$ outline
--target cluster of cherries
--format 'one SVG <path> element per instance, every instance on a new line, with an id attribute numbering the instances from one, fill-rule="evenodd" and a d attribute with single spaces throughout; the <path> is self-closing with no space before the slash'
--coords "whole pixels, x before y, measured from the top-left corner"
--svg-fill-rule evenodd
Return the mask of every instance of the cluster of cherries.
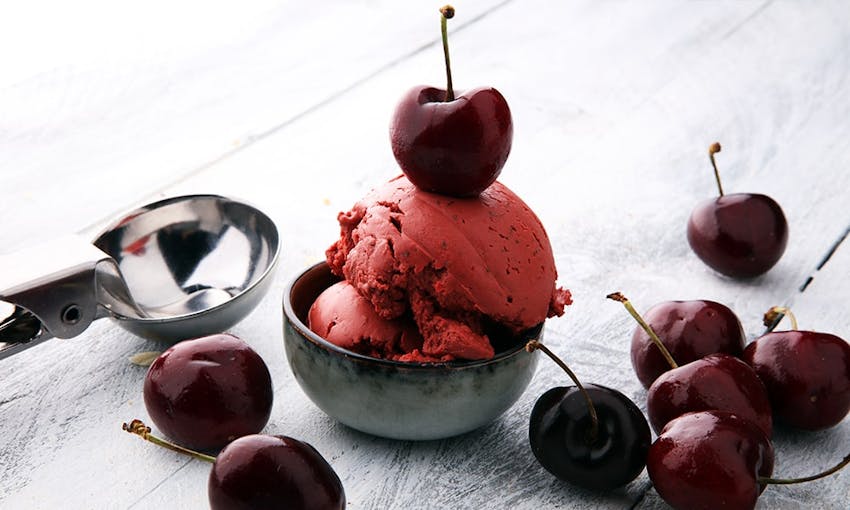
<path id="1" fill-rule="evenodd" d="M 333 510 L 345 508 L 345 495 L 339 478 L 324 458 L 310 445 L 290 437 L 259 434 L 269 419 L 273 395 L 269 372 L 261 357 L 243 341 L 231 335 L 221 334 L 178 343 L 164 352 L 151 364 L 144 383 L 144 397 L 146 408 L 154 424 L 171 442 L 151 434 L 151 429 L 138 419 L 124 425 L 124 429 L 158 445 L 213 463 L 208 484 L 209 503 L 214 510 L 268 508 Z M 510 111 L 504 97 L 494 88 L 476 88 L 456 97 L 452 88 L 448 49 L 446 20 L 455 15 L 452 6 L 441 8 L 441 24 L 448 82 L 446 89 L 424 86 L 414 87 L 399 102 L 390 126 L 391 147 L 404 173 L 419 189 L 461 197 L 476 196 L 494 182 L 510 152 L 513 128 Z M 220 451 L 217 458 L 198 452 Z"/>
<path id="2" fill-rule="evenodd" d="M 322 456 L 310 445 L 290 437 L 259 434 L 269 419 L 273 395 L 269 372 L 261 357 L 243 341 L 231 335 L 221 334 L 178 343 L 161 354 L 150 366 L 144 385 L 144 399 L 148 413 L 156 426 L 171 442 L 158 437 L 139 419 L 124 424 L 124 429 L 158 445 L 213 463 L 208 484 L 209 503 L 214 510 L 277 508 L 282 505 L 290 509 L 332 510 L 344 508 L 346 500 L 340 479 Z M 399 102 L 390 126 L 391 146 L 403 172 L 419 189 L 460 197 L 474 197 L 494 182 L 510 152 L 513 131 L 510 111 L 504 97 L 494 88 L 477 88 L 456 96 L 452 87 L 448 53 L 446 20 L 454 16 L 453 7 L 445 6 L 440 11 L 448 83 L 446 89 L 424 86 L 414 87 Z M 198 452 L 221 452 L 214 457 Z"/>
<path id="3" fill-rule="evenodd" d="M 832 334 L 796 330 L 796 321 L 788 309 L 773 307 L 765 316 L 765 324 L 773 328 L 785 314 L 792 320 L 793 330 L 778 332 L 771 331 L 746 346 L 741 323 L 731 309 L 713 301 L 674 301 L 661 303 L 648 310 L 645 321 L 621 293 L 613 293 L 608 298 L 621 302 L 640 324 L 632 337 L 631 358 L 637 377 L 647 389 L 648 421 L 659 437 L 651 443 L 649 425 L 637 406 L 620 392 L 600 386 L 582 386 L 563 363 L 536 341 L 529 342 L 528 350 L 542 349 L 572 376 L 577 386 L 549 390 L 537 400 L 530 419 L 530 443 L 535 456 L 546 469 L 564 480 L 592 489 L 610 489 L 630 482 L 646 467 L 658 494 L 674 508 L 753 508 L 760 493 L 770 484 L 800 483 L 832 474 L 850 461 L 850 454 L 834 467 L 815 476 L 792 480 L 771 478 L 775 456 L 771 439 L 774 417 L 795 428 L 818 431 L 838 424 L 850 410 L 850 343 Z"/>
<path id="4" fill-rule="evenodd" d="M 259 434 L 270 418 L 273 396 L 270 373 L 263 359 L 243 340 L 228 334 L 218 334 L 178 343 L 160 354 L 149 367 L 144 383 L 145 406 L 154 424 L 171 442 L 150 434 L 152 430 L 139 420 L 123 424 L 123 429 L 159 445 L 213 463 L 208 482 L 209 503 L 213 510 L 276 508 L 340 510 L 345 508 L 345 496 L 340 479 L 325 459 L 309 444 L 287 436 Z M 220 452 L 216 457 L 198 452 Z"/>
<path id="5" fill-rule="evenodd" d="M 802 331 L 771 332 L 747 346 L 741 322 L 727 306 L 711 301 L 665 302 L 648 311 L 648 325 L 618 292 L 608 297 L 623 302 L 641 326 L 632 337 L 632 363 L 640 381 L 648 390 L 648 419 L 659 438 L 653 443 L 646 417 L 630 399 L 616 390 L 598 385 L 583 385 L 566 365 L 538 341 L 528 342 L 527 351 L 542 350 L 567 372 L 576 386 L 552 388 L 538 399 L 530 416 L 529 439 L 538 462 L 558 477 L 584 487 L 606 490 L 634 481 L 645 466 L 660 496 L 676 508 L 751 508 L 768 483 L 795 483 L 829 475 L 850 461 L 850 455 L 831 470 L 806 479 L 788 480 L 771 479 L 774 455 L 771 438 L 774 416 L 793 426 L 814 431 L 838 424 L 850 409 L 850 344 L 831 334 Z M 424 86 L 411 89 L 398 104 L 389 130 L 393 152 L 405 175 L 421 190 L 463 197 L 478 195 L 497 178 L 512 146 L 511 113 L 503 96 L 493 88 L 477 87 L 456 98 L 453 91 L 445 22 L 455 14 L 448 5 L 440 11 L 447 79 L 446 89 Z M 724 194 L 715 159 L 721 144 L 715 143 L 708 149 L 720 196 L 696 206 L 687 224 L 687 238 L 694 253 L 711 268 L 732 278 L 751 278 L 767 272 L 782 257 L 788 240 L 788 224 L 780 205 L 764 194 Z"/>
<path id="6" fill-rule="evenodd" d="M 574 484 L 593 489 L 611 489 L 633 481 L 646 466 L 658 494 L 674 508 L 752 508 L 768 484 L 800 483 L 828 476 L 850 463 L 850 455 L 824 473 L 800 479 L 772 479 L 774 456 L 771 439 L 774 417 L 790 426 L 805 430 L 821 430 L 840 423 L 850 410 L 850 344 L 835 335 L 811 331 L 797 331 L 796 321 L 788 309 L 775 307 L 764 316 L 770 331 L 747 346 L 740 321 L 728 307 L 712 301 L 670 301 L 652 307 L 645 322 L 624 296 L 616 292 L 607 298 L 622 302 L 639 324 L 632 338 L 631 357 L 636 375 L 646 389 L 649 422 L 658 436 L 654 443 L 642 412 L 628 397 L 613 389 L 596 385 L 582 385 L 566 365 L 538 341 L 530 341 L 527 351 L 542 350 L 569 374 L 576 386 L 553 388 L 539 397 L 530 416 L 529 439 L 534 456 L 551 473 Z M 693 211 L 687 224 L 687 239 L 694 253 L 713 270 L 732 278 L 751 278 L 764 274 L 780 260 L 788 241 L 788 223 L 780 206 L 767 195 L 747 193 L 724 194 L 715 158 L 722 146 L 716 142 L 708 149 L 720 196 L 701 203 Z M 785 313 L 792 319 L 793 331 L 772 332 Z"/>
<path id="7" fill-rule="evenodd" d="M 711 301 L 669 302 L 652 307 L 645 322 L 620 293 L 607 296 L 623 303 L 640 325 L 632 338 L 631 357 L 638 378 L 647 389 L 649 422 L 659 437 L 652 443 L 649 425 L 641 410 L 625 395 L 609 387 L 582 384 L 569 368 L 541 343 L 532 340 L 525 348 L 545 352 L 570 375 L 576 386 L 552 388 L 537 399 L 530 418 L 529 440 L 536 459 L 557 477 L 591 489 L 610 489 L 632 482 L 645 468 L 661 497 L 676 508 L 751 508 L 768 483 L 799 483 L 831 474 L 850 462 L 850 456 L 825 473 L 803 479 L 785 480 L 771 479 L 774 457 L 771 436 L 774 416 L 795 427 L 816 431 L 839 423 L 850 410 L 850 344 L 831 334 L 794 330 L 768 333 L 747 346 L 740 321 L 728 307 Z M 340 479 L 326 461 L 311 445 L 289 437 L 258 434 L 268 421 L 272 404 L 271 378 L 263 359 L 244 342 L 229 335 L 216 335 L 178 343 L 160 355 L 149 368 L 144 387 L 145 405 L 156 427 L 177 444 L 160 439 L 139 419 L 123 425 L 126 430 L 158 444 L 214 463 L 207 486 L 212 509 L 265 508 L 288 502 L 290 508 L 343 509 L 346 499 Z M 512 148 L 511 112 L 504 97 L 493 87 L 478 87 L 455 97 L 449 61 L 446 22 L 455 12 L 447 5 L 440 10 L 447 88 L 413 87 L 399 102 L 390 125 L 391 148 L 403 172 L 419 189 L 460 197 L 476 196 L 496 180 Z M 713 143 L 709 151 L 720 195 L 694 209 L 686 231 L 691 248 L 708 266 L 730 277 L 749 278 L 765 273 L 781 258 L 787 242 L 788 224 L 779 205 L 765 194 L 723 194 L 714 156 L 721 146 Z M 774 325 L 788 310 L 772 311 L 767 319 Z M 214 457 L 190 449 L 221 452 Z"/>

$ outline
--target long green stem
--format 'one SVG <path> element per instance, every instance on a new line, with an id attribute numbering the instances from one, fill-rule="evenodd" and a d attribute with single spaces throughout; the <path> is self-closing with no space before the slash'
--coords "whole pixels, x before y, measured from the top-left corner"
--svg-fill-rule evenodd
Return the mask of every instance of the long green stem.
<path id="1" fill-rule="evenodd" d="M 454 101 L 455 97 L 453 89 L 451 70 L 449 53 L 447 27 L 447 20 L 454 17 L 455 11 L 451 5 L 446 5 L 440 9 L 441 17 L 441 32 L 447 78 L 446 98 L 446 102 Z"/>
<path id="2" fill-rule="evenodd" d="M 609 299 L 622 303 L 629 313 L 633 317 L 649 336 L 669 365 L 673 368 L 678 368 L 677 364 L 668 350 L 664 345 L 660 339 L 648 324 L 644 320 L 634 308 L 626 297 L 621 292 L 616 292 L 605 296 Z"/>
<path id="3" fill-rule="evenodd" d="M 180 446 L 151 434 L 151 428 L 147 426 L 140 420 L 134 419 L 129 424 L 124 422 L 121 429 L 138 436 L 145 440 L 165 448 L 202 460 L 212 463 L 217 459 L 211 456 L 200 453 Z"/>
<path id="4" fill-rule="evenodd" d="M 721 151 L 721 146 L 718 142 L 714 142 L 709 148 L 709 154 L 711 162 L 713 167 L 718 188 L 720 197 L 724 196 L 722 185 L 715 159 L 715 154 Z"/>
<path id="5" fill-rule="evenodd" d="M 846 455 L 843 460 L 831 468 L 821 473 L 807 477 L 791 479 L 783 479 L 763 477 L 759 477 L 757 481 L 761 484 L 772 484 L 783 485 L 803 483 L 816 480 L 831 475 L 845 467 L 850 461 L 850 455 Z"/>
<path id="6" fill-rule="evenodd" d="M 536 340 L 530 340 L 526 345 L 525 349 L 529 352 L 536 350 L 540 350 L 543 352 L 567 373 L 584 397 L 586 401 L 591 420 L 591 430 L 588 439 L 592 445 L 598 437 L 598 416 L 594 405 L 588 393 L 572 370 L 557 356 L 544 345 Z"/>

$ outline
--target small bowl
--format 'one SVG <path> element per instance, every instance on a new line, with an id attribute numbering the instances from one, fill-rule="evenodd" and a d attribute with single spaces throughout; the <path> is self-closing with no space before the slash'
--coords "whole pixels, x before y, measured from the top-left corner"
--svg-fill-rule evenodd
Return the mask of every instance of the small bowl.
<path id="1" fill-rule="evenodd" d="M 325 340 L 306 327 L 308 309 L 321 292 L 339 280 L 330 270 L 326 263 L 322 262 L 307 269 L 289 283 L 284 293 L 284 337 L 287 359 L 296 379 L 309 398 L 328 415 L 357 430 L 382 437 L 405 440 L 428 440 L 445 438 L 471 431 L 492 422 L 514 404 L 529 384 L 535 371 L 538 357 L 524 350 L 525 341 L 535 338 L 542 339 L 543 323 L 528 331 L 518 345 L 488 360 L 424 364 L 406 363 L 369 357 L 339 347 Z"/>

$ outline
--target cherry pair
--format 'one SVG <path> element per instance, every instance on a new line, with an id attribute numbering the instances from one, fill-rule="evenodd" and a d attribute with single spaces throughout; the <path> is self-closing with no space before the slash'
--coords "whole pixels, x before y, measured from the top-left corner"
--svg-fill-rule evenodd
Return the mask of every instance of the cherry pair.
<path id="1" fill-rule="evenodd" d="M 177 444 L 160 439 L 150 434 L 150 429 L 138 420 L 124 425 L 124 429 L 157 444 L 214 463 L 208 481 L 208 496 L 212 509 L 270 508 L 282 505 L 295 509 L 341 509 L 345 507 L 345 496 L 340 480 L 326 460 L 310 445 L 290 437 L 259 434 L 269 419 L 273 394 L 269 371 L 261 357 L 244 341 L 232 335 L 220 334 L 181 342 L 166 350 L 153 361 L 145 377 L 144 396 L 146 408 L 156 426 Z M 216 458 L 185 447 L 208 451 L 221 451 Z"/>

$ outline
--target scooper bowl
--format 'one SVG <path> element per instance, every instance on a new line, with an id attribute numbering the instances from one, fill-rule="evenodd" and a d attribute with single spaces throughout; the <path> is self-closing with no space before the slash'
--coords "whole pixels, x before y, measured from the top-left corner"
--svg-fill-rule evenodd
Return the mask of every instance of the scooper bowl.
<path id="1" fill-rule="evenodd" d="M 51 337 L 67 338 L 78 335 L 95 319 L 107 316 L 129 331 L 148 339 L 174 341 L 223 331 L 241 320 L 257 305 L 268 289 L 279 255 L 279 236 L 273 221 L 261 211 L 244 203 L 216 195 L 191 195 L 162 200 L 132 211 L 103 230 L 91 243 L 77 236 L 71 236 L 27 251 L 0 258 L 1 265 L 20 269 L 14 276 L 0 275 L 0 300 L 15 306 L 12 314 L 0 321 L 0 359 Z"/>

